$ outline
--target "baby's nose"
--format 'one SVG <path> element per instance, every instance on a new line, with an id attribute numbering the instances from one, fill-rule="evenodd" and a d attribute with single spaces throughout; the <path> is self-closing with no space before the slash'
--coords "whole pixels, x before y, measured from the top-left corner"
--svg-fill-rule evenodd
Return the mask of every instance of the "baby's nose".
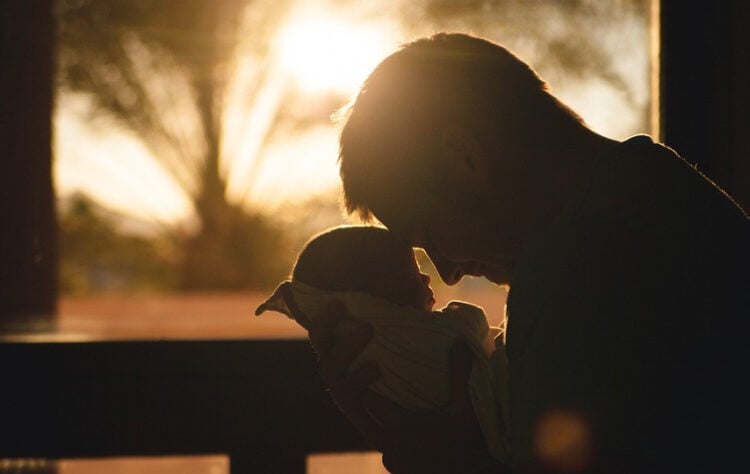
<path id="1" fill-rule="evenodd" d="M 431 279 L 427 274 L 421 273 L 421 278 L 423 282 L 427 285 L 429 285 L 431 281 Z"/>

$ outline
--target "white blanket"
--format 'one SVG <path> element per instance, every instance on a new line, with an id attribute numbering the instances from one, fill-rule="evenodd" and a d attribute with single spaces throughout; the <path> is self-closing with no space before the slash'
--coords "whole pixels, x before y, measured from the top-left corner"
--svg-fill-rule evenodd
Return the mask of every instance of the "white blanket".
<path id="1" fill-rule="evenodd" d="M 453 301 L 440 311 L 431 312 L 394 304 L 382 298 L 359 292 L 329 292 L 295 281 L 286 281 L 280 285 L 269 299 L 257 308 L 256 316 L 267 310 L 283 313 L 294 320 L 290 306 L 295 306 L 311 320 L 334 298 L 342 302 L 353 320 L 343 320 L 334 331 L 338 335 L 343 335 L 358 325 L 357 321 L 368 322 L 373 328 L 373 338 L 352 367 L 366 360 L 376 360 L 382 375 L 370 388 L 405 408 L 422 412 L 439 410 L 449 403 L 449 382 L 448 353 L 457 338 L 462 338 L 475 356 L 469 381 L 469 388 L 473 405 L 491 454 L 501 462 L 509 463 L 507 393 L 507 366 L 500 328 L 490 328 L 483 310 L 479 307 L 462 302 Z M 291 294 L 293 302 L 285 300 Z"/>

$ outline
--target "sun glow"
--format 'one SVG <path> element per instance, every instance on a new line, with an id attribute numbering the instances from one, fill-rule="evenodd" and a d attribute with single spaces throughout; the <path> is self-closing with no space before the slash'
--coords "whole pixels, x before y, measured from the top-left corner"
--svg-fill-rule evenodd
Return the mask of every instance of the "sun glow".
<path id="1" fill-rule="evenodd" d="M 281 107 L 290 107 L 289 98 L 296 92 L 309 99 L 292 107 L 315 107 L 315 101 L 323 95 L 332 94 L 345 98 L 353 95 L 371 70 L 397 46 L 397 29 L 391 23 L 373 20 L 365 21 L 320 8 L 297 10 L 279 30 L 275 39 L 274 58 L 257 100 L 246 113 L 250 118 L 245 126 L 239 128 L 239 152 L 233 156 L 228 175 L 228 195 L 254 205 L 277 206 L 285 201 L 295 201 L 328 191 L 338 183 L 337 152 L 337 133 L 332 123 L 324 121 L 305 131 L 295 130 L 292 135 L 276 136 L 267 141 Z"/>
<path id="2" fill-rule="evenodd" d="M 297 85 L 306 92 L 319 92 L 329 90 L 348 93 L 353 93 L 377 63 L 391 51 L 395 43 L 388 33 L 388 28 L 374 23 L 355 23 L 333 16 L 320 14 L 316 16 L 304 16 L 291 20 L 286 27 L 281 30 L 279 36 L 279 55 L 282 65 L 290 74 Z"/>

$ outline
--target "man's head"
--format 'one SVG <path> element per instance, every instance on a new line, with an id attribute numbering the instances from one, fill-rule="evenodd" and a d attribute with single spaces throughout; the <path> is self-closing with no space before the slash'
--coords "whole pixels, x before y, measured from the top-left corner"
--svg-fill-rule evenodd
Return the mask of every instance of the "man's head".
<path id="1" fill-rule="evenodd" d="M 336 291 L 359 291 L 382 297 L 398 304 L 431 310 L 435 302 L 433 293 L 429 286 L 430 278 L 420 271 L 411 247 L 384 228 L 371 226 L 340 226 L 326 231 L 311 238 L 299 255 L 292 274 L 293 279 L 325 290 Z"/>
<path id="2" fill-rule="evenodd" d="M 453 283 L 466 274 L 481 274 L 499 282 L 507 279 L 507 275 L 490 275 L 486 272 L 495 262 L 507 266 L 517 255 L 520 242 L 509 242 L 503 246 L 501 231 L 508 237 L 509 227 L 500 230 L 496 217 L 501 214 L 519 226 L 527 213 L 520 207 L 535 199 L 527 185 L 516 184 L 534 174 L 525 162 L 535 149 L 556 147 L 573 130 L 583 128 L 579 118 L 547 91 L 546 85 L 530 67 L 506 49 L 485 40 L 462 34 L 439 34 L 406 45 L 380 63 L 367 79 L 347 112 L 340 139 L 340 168 L 347 210 L 368 222 L 374 216 L 407 241 L 426 249 L 446 283 Z M 431 227 L 439 250 L 427 248 L 430 244 L 425 227 Z M 446 236 L 437 227 L 453 227 L 454 236 Z"/>

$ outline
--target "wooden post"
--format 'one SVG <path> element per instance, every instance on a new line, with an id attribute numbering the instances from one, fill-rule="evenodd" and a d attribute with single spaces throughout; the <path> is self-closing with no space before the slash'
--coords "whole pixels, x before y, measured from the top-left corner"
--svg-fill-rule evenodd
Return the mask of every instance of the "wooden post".
<path id="1" fill-rule="evenodd" d="M 54 25 L 51 0 L 12 0 L 4 3 L 0 15 L 0 229 L 0 331 L 22 326 L 26 329 L 46 330 L 53 324 L 56 305 L 56 270 L 57 266 L 56 231 L 51 161 L 54 52 Z"/>

